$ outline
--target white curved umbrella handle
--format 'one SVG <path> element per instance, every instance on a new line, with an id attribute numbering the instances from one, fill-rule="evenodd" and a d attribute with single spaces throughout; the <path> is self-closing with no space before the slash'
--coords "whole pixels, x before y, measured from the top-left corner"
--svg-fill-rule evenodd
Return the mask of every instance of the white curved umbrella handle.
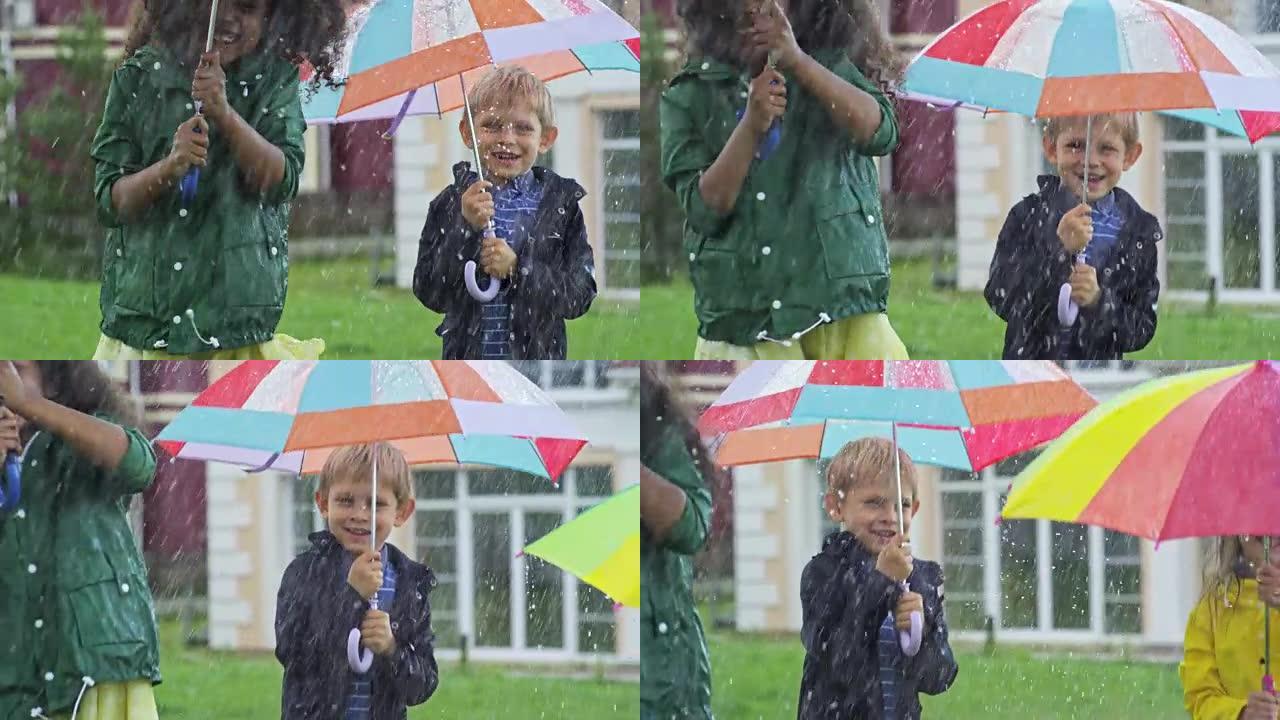
<path id="1" fill-rule="evenodd" d="M 900 646 L 904 654 L 913 658 L 919 651 L 922 643 L 923 623 L 922 613 L 918 611 L 913 611 L 910 616 L 911 630 L 899 630 Z M 905 591 L 909 591 L 909 586 L 905 582 L 901 584 Z"/>
<path id="2" fill-rule="evenodd" d="M 464 268 L 464 281 L 469 294 L 479 302 L 488 302 L 496 298 L 500 290 L 501 283 L 495 278 L 490 278 L 487 286 L 484 290 L 479 287 L 477 276 L 477 262 L 468 260 Z"/>
<path id="3" fill-rule="evenodd" d="M 352 628 L 349 633 L 347 645 L 347 654 L 349 665 L 354 672 L 361 674 L 367 673 L 373 663 L 373 652 L 367 648 L 363 649 L 363 654 L 360 647 L 361 633 L 358 628 Z"/>
<path id="4" fill-rule="evenodd" d="M 1079 311 L 1079 307 L 1075 302 L 1071 300 L 1071 284 L 1064 283 L 1060 289 L 1057 308 L 1058 317 L 1060 324 L 1064 327 L 1070 327 L 1074 325 L 1077 319 Z"/>

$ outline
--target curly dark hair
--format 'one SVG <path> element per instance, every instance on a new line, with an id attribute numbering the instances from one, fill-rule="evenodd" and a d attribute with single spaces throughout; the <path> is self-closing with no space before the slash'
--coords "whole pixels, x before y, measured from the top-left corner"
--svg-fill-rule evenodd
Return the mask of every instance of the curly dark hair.
<path id="1" fill-rule="evenodd" d="M 849 58 L 865 76 L 892 98 L 903 74 L 903 63 L 887 34 L 883 31 L 878 12 L 871 0 L 789 0 L 787 11 L 798 44 L 806 53 L 833 48 L 845 48 Z M 692 56 L 706 56 L 740 67 L 738 32 L 748 6 L 756 4 L 760 0 L 679 0 L 677 10 L 684 23 L 687 36 L 687 53 Z"/>
<path id="2" fill-rule="evenodd" d="M 267 18 L 262 34 L 262 50 L 272 52 L 285 61 L 295 64 L 307 61 L 316 69 L 308 84 L 313 91 L 324 85 L 335 89 L 344 82 L 335 77 L 340 51 L 345 47 L 348 28 L 342 0 L 268 0 Z M 132 8 L 124 55 L 127 60 L 142 46 L 154 42 L 160 43 L 191 64 L 195 64 L 205 44 L 211 4 L 210 0 L 137 0 Z"/>
<path id="3" fill-rule="evenodd" d="M 678 396 L 669 379 L 662 362 L 650 361 L 640 363 L 640 412 L 642 445 L 649 439 L 659 437 L 663 427 L 674 427 L 694 460 L 695 467 L 714 496 L 721 484 L 722 474 L 712 459 L 711 452 L 706 448 L 696 427 L 691 411 Z"/>
<path id="4" fill-rule="evenodd" d="M 49 400 L 86 414 L 103 413 L 122 425 L 136 427 L 140 421 L 137 410 L 134 405 L 109 376 L 93 361 L 36 361 L 41 376 L 42 394 Z"/>

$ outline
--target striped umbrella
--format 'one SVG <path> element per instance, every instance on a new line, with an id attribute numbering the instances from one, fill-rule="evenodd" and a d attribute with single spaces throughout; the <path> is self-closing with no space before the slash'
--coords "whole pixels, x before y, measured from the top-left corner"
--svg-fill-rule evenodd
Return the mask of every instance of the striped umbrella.
<path id="1" fill-rule="evenodd" d="M 972 472 L 1053 439 L 1097 403 L 1056 364 L 1045 361 L 952 361 L 756 361 L 733 382 L 698 421 L 705 435 L 724 435 L 717 450 L 716 463 L 729 466 L 803 458 L 831 458 L 848 442 L 867 436 L 893 437 L 916 462 Z"/>
<path id="2" fill-rule="evenodd" d="M 349 39 L 338 76 L 346 79 L 346 85 L 338 89 L 323 88 L 312 96 L 304 95 L 303 112 L 310 123 L 331 123 L 396 117 L 396 125 L 405 115 L 438 114 L 463 107 L 466 82 L 473 84 L 489 67 L 516 61 L 546 81 L 581 71 L 622 70 L 639 71 L 639 36 L 637 30 L 598 0 L 366 0 L 352 6 Z M 303 80 L 310 76 L 311 68 L 303 68 Z"/>
<path id="3" fill-rule="evenodd" d="M 832 458 L 846 443 L 868 436 L 888 437 L 918 462 L 973 472 L 1054 438 L 1097 403 L 1058 366 L 1047 361 L 756 361 L 703 413 L 698 425 L 703 434 L 725 434 L 716 452 L 716 463 L 728 466 L 801 458 Z M 900 646 L 906 655 L 915 656 L 921 644 L 923 617 L 913 611 L 911 631 L 900 631 Z M 901 481 L 894 453 L 899 508 L 901 504 Z M 905 535 L 902 513 L 898 513 L 899 535 Z"/>
<path id="4" fill-rule="evenodd" d="M 1006 111 L 1036 118 L 1116 112 L 1158 111 L 1205 124 L 1253 141 L 1280 129 L 1280 71 L 1246 40 L 1215 18 L 1180 4 L 1161 0 L 1002 0 L 973 13 L 938 36 L 909 64 L 903 88 L 907 97 L 945 104 Z"/>
<path id="5" fill-rule="evenodd" d="M 430 463 L 482 464 L 514 469 L 555 480 L 587 442 L 566 415 L 540 388 L 503 361 L 245 361 L 201 393 L 157 435 L 158 445 L 176 457 L 229 463 L 255 470 L 270 469 L 296 473 L 318 471 L 330 451 L 340 446 L 388 440 L 401 449 L 411 464 Z"/>
<path id="6" fill-rule="evenodd" d="M 1095 525 L 1153 540 L 1245 534 L 1264 536 L 1264 562 L 1270 562 L 1270 538 L 1280 535 L 1280 515 L 1273 500 L 1280 495 L 1280 364 L 1268 360 L 1251 364 L 1180 374 L 1145 383 L 1112 399 L 1083 418 L 1019 474 L 1006 501 L 1001 518 L 1039 518 Z M 1273 690 L 1270 662 L 1270 643 L 1266 643 L 1264 686 Z M 1270 638 L 1270 612 L 1263 623 Z"/>
<path id="7" fill-rule="evenodd" d="M 640 495 L 638 485 L 633 485 L 585 512 L 524 548 L 523 554 L 535 556 L 559 566 L 598 589 L 621 606 L 640 607 L 639 540 Z"/>

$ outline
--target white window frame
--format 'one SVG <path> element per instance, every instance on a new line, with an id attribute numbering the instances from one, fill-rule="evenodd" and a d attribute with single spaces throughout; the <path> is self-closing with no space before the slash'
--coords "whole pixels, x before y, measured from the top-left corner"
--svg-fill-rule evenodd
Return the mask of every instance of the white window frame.
<path id="1" fill-rule="evenodd" d="M 562 477 L 561 492 L 553 495 L 470 495 L 467 468 L 456 470 L 456 496 L 448 499 L 434 498 L 417 500 L 415 512 L 434 511 L 450 511 L 455 513 L 455 544 L 456 552 L 457 624 L 459 633 L 469 638 L 469 657 L 481 661 L 545 663 L 586 662 L 614 665 L 624 663 L 615 646 L 614 652 L 586 653 L 578 651 L 579 635 L 578 579 L 570 573 L 562 572 L 562 616 L 564 648 L 531 648 L 527 646 L 525 579 L 526 559 L 521 553 L 525 512 L 560 512 L 564 522 L 574 519 L 583 509 L 599 503 L 600 498 L 577 496 L 577 475 L 579 468 L 601 466 L 602 462 L 570 467 Z M 473 515 L 477 513 L 510 513 L 511 613 L 511 646 L 475 646 L 475 578 L 470 569 L 474 567 Z M 438 647 L 436 657 L 452 660 L 459 659 L 458 648 Z M 621 643 L 624 626 L 620 617 L 615 615 L 615 643 Z"/>
<path id="2" fill-rule="evenodd" d="M 1163 140 L 1161 147 L 1163 153 L 1203 153 L 1205 172 L 1204 182 L 1206 205 L 1205 217 L 1206 229 L 1205 257 L 1206 271 L 1217 280 L 1218 296 L 1221 301 L 1229 303 L 1268 303 L 1280 300 L 1280 284 L 1275 274 L 1277 245 L 1276 230 L 1276 197 L 1275 158 L 1280 156 L 1280 138 L 1264 138 L 1252 147 L 1245 139 L 1224 135 L 1206 126 L 1204 140 Z M 1222 163 L 1224 155 L 1253 155 L 1259 164 L 1259 243 L 1260 269 L 1259 288 L 1227 288 L 1223 286 L 1224 260 Z M 1202 301 L 1207 297 L 1207 290 L 1169 288 L 1165 294 L 1172 299 Z"/>
<path id="3" fill-rule="evenodd" d="M 637 228 L 641 221 L 640 213 L 614 213 L 607 206 L 606 184 L 609 177 L 605 165 L 605 152 L 609 150 L 641 150 L 641 143 L 639 135 L 629 138 L 606 138 L 604 115 L 611 112 L 640 112 L 640 108 L 628 107 L 603 107 L 593 108 L 593 118 L 600 146 L 596 159 L 597 167 L 597 176 L 600 180 L 600 213 L 598 223 L 600 235 L 602 256 L 596 263 L 596 276 L 604 294 L 608 297 L 637 302 L 640 298 L 640 287 L 613 287 L 608 276 L 608 261 L 611 254 L 609 238 L 607 232 L 610 216 L 634 217 Z M 643 178 L 636 174 L 634 186 L 638 192 L 642 186 Z M 629 182 L 626 187 L 632 186 Z"/>
<path id="4" fill-rule="evenodd" d="M 559 404 L 606 404 L 619 402 L 625 400 L 629 390 L 611 383 L 599 389 L 594 385 L 601 373 L 608 377 L 608 370 L 602 367 L 601 361 L 540 360 L 540 371 L 536 384 Z M 564 386 L 553 386 L 551 381 L 556 364 L 579 363 L 585 363 L 582 385 Z"/>

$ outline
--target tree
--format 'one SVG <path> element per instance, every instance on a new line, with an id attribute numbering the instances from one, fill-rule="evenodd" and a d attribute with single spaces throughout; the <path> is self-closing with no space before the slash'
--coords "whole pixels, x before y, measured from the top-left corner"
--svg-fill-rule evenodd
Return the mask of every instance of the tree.
<path id="1" fill-rule="evenodd" d="M 58 71 L 47 94 L 20 113 L 15 128 L 0 141 L 0 225 L 7 229 L 0 239 L 0 270 L 67 277 L 95 277 L 100 269 L 103 229 L 96 223 L 92 182 L 95 167 L 89 153 L 100 119 L 105 95 L 113 68 L 108 60 L 104 17 L 87 3 L 75 25 L 61 31 L 57 45 Z M 0 78 L 0 104 L 13 97 L 24 78 Z M 21 198 L 17 208 L 8 207 L 8 195 L 12 190 Z"/>

